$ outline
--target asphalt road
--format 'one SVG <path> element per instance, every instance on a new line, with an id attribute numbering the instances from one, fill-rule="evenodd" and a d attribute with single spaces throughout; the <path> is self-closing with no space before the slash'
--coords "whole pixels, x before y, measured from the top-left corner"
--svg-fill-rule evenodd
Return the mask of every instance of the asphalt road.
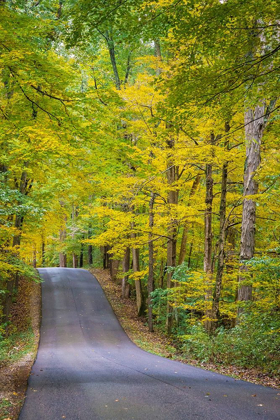
<path id="1" fill-rule="evenodd" d="M 19 420 L 153 420 L 157 419 L 166 420 L 280 420 L 280 394 L 278 390 L 255 385 L 210 372 L 144 352 L 131 342 L 121 327 L 96 279 L 89 272 L 79 269 L 47 268 L 38 270 L 44 281 L 42 285 L 42 316 L 41 337 L 37 358 L 30 377 L 26 400 L 20 415 Z"/>

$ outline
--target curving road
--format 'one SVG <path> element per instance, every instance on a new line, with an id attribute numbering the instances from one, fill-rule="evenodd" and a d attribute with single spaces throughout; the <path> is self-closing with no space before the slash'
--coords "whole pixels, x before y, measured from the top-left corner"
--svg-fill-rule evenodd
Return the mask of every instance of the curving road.
<path id="1" fill-rule="evenodd" d="M 186 365 L 144 352 L 131 342 L 119 324 L 98 282 L 89 272 L 80 269 L 48 268 L 38 270 L 44 281 L 42 285 L 42 316 L 41 337 L 37 358 L 30 377 L 26 400 L 20 415 L 19 420 L 153 420 L 157 419 L 166 420 L 280 420 L 280 398 L 279 391 L 273 389 L 255 385 Z"/>

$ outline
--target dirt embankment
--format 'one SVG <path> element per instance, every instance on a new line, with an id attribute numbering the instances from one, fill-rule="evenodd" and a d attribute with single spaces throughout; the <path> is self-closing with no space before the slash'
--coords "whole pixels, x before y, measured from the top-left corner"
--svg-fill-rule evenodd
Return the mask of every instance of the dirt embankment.
<path id="1" fill-rule="evenodd" d="M 12 346 L 7 348 L 7 359 L 3 361 L 0 370 L 0 420 L 15 420 L 17 419 L 24 401 L 28 378 L 37 353 L 39 338 L 39 332 L 41 313 L 41 284 L 21 278 L 17 301 L 14 305 L 12 312 L 11 327 L 17 329 L 17 339 Z"/>

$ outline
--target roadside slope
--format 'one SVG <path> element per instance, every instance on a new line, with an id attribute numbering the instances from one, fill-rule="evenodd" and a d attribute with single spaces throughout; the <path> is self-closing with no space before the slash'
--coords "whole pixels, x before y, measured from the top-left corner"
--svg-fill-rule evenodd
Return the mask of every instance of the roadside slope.
<path id="1" fill-rule="evenodd" d="M 156 329 L 154 333 L 149 332 L 146 320 L 137 316 L 136 306 L 134 301 L 130 299 L 121 298 L 121 285 L 113 281 L 110 276 L 109 270 L 99 269 L 89 269 L 90 272 L 95 275 L 121 324 L 125 331 L 133 342 L 141 348 L 152 353 L 195 366 L 215 372 L 230 376 L 234 378 L 244 380 L 253 383 L 280 389 L 280 379 L 276 377 L 272 377 L 257 369 L 247 369 L 236 366 L 231 366 L 217 365 L 210 363 L 201 363 L 187 356 L 176 349 L 176 344 Z"/>

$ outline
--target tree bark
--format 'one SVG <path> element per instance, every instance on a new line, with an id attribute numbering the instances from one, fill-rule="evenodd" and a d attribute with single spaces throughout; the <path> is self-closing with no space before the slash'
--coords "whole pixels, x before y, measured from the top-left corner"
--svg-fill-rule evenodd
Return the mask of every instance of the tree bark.
<path id="1" fill-rule="evenodd" d="M 254 110 L 250 109 L 246 111 L 245 116 L 246 159 L 244 173 L 244 197 L 257 194 L 258 190 L 258 184 L 254 177 L 256 172 L 260 165 L 261 159 L 260 147 L 265 123 L 265 104 L 256 106 Z M 247 271 L 246 265 L 241 263 L 249 260 L 254 256 L 255 244 L 255 231 L 256 209 L 256 204 L 254 200 L 244 198 L 242 215 L 241 236 L 240 259 L 241 265 L 239 278 L 238 301 L 248 301 L 252 299 L 252 286 L 247 283 L 248 277 L 244 275 Z M 240 308 L 239 313 L 243 310 Z"/>
<path id="2" fill-rule="evenodd" d="M 167 179 L 169 187 L 168 198 L 168 203 L 172 211 L 172 207 L 178 204 L 178 200 L 179 192 L 176 185 L 174 185 L 178 179 L 178 166 L 174 165 L 171 155 L 168 164 Z M 167 251 L 167 267 L 176 267 L 176 256 L 177 234 L 177 222 L 175 219 L 171 218 L 168 230 Z M 167 317 L 166 321 L 167 333 L 171 335 L 172 323 L 172 314 L 173 310 L 171 305 L 167 302 Z M 167 276 L 167 288 L 173 288 L 172 277 L 172 273 L 168 271 Z M 172 139 L 167 143 L 171 150 L 174 146 L 174 140 Z"/>
<path id="3" fill-rule="evenodd" d="M 178 261 L 178 265 L 182 264 L 185 261 L 187 244 L 187 240 L 189 225 L 188 221 L 187 220 L 184 224 L 180 250 Z M 194 195 L 198 188 L 201 176 L 202 175 L 198 174 L 195 179 L 192 186 L 189 197 L 189 201 L 187 205 L 188 206 L 190 206 L 190 200 Z"/>
<path id="4" fill-rule="evenodd" d="M 91 265 L 93 264 L 93 249 L 92 245 L 88 245 L 88 264 Z"/>
<path id="5" fill-rule="evenodd" d="M 220 205 L 219 214 L 220 224 L 218 246 L 218 260 L 216 278 L 213 295 L 212 316 L 214 320 L 212 323 L 211 329 L 214 330 L 218 324 L 220 317 L 220 301 L 222 286 L 222 281 L 225 262 L 225 251 L 226 229 L 226 208 L 227 190 L 228 168 L 228 161 L 223 163 L 222 171 L 221 190 Z M 229 123 L 225 123 L 225 133 L 228 133 L 230 129 Z M 225 148 L 228 149 L 228 140 L 225 145 Z"/>
<path id="6" fill-rule="evenodd" d="M 63 219 L 64 223 L 59 232 L 59 241 L 61 245 L 64 241 L 65 241 L 67 233 L 66 234 L 66 229 L 67 217 L 65 213 L 63 216 Z M 67 267 L 67 257 L 65 253 L 64 252 L 60 252 L 59 255 L 59 266 L 62 267 Z M 60 200 L 60 205 L 63 209 L 65 207 L 64 203 L 61 201 Z"/>
<path id="7" fill-rule="evenodd" d="M 160 75 L 162 70 L 161 68 L 162 56 L 161 51 L 160 42 L 157 38 L 155 41 L 154 39 L 154 54 L 155 56 L 158 60 L 157 66 L 156 73 L 158 76 Z"/>
<path id="8" fill-rule="evenodd" d="M 151 196 L 149 206 L 149 230 L 150 228 L 149 235 L 149 261 L 148 284 L 148 323 L 149 331 L 153 333 L 153 324 L 152 303 L 151 294 L 154 290 L 154 250 L 153 237 L 154 215 L 154 208 L 155 194 L 151 192 Z"/>
<path id="9" fill-rule="evenodd" d="M 41 251 L 42 267 L 46 266 L 45 265 L 45 243 L 43 238 L 42 237 Z"/>
<path id="10" fill-rule="evenodd" d="M 206 197 L 205 201 L 206 205 L 205 216 L 205 223 L 204 230 L 205 234 L 204 249 L 204 270 L 207 274 L 212 272 L 212 237 L 213 239 L 212 230 L 212 217 L 213 195 L 213 185 L 212 168 L 212 164 L 206 164 Z"/>
<path id="11" fill-rule="evenodd" d="M 219 321 L 220 317 L 220 302 L 222 283 L 223 274 L 225 259 L 225 245 L 226 223 L 226 206 L 227 184 L 228 162 L 224 162 L 222 170 L 222 179 L 221 194 L 219 215 L 220 221 L 220 225 L 218 247 L 218 260 L 216 278 L 213 295 L 213 299 L 212 316 L 214 320 L 212 324 L 212 329 L 215 329 Z"/>
<path id="12" fill-rule="evenodd" d="M 36 248 L 34 245 L 33 252 L 33 268 L 36 268 L 37 264 L 36 252 Z"/>
<path id="13" fill-rule="evenodd" d="M 64 252 L 60 252 L 59 255 L 59 263 L 60 267 L 67 267 L 67 257 L 65 253 Z M 66 237 L 66 232 L 65 228 L 61 228 L 59 232 L 59 239 L 60 243 L 63 243 L 65 241 Z M 65 218 L 66 220 L 66 215 Z"/>
<path id="14" fill-rule="evenodd" d="M 142 285 L 140 277 L 139 279 L 135 280 L 136 301 L 137 308 L 137 312 L 138 316 L 142 316 L 144 313 L 145 309 L 144 298 L 143 300 Z M 132 248 L 132 261 L 133 271 L 135 272 L 139 272 L 140 270 L 140 256 L 139 249 L 137 248 Z M 133 232 L 132 234 L 131 232 L 131 238 L 135 239 L 137 235 Z M 134 227 L 134 224 L 132 224 L 132 231 Z"/>
<path id="15" fill-rule="evenodd" d="M 128 247 L 127 246 L 123 260 L 122 267 L 123 271 L 122 284 L 122 297 L 125 298 L 129 298 L 130 294 L 130 285 L 128 282 L 128 276 L 125 274 L 129 271 L 130 267 L 130 248 Z"/>
<path id="16" fill-rule="evenodd" d="M 124 84 L 125 86 L 128 82 L 128 80 L 131 68 L 131 57 L 132 53 L 133 52 L 129 51 L 127 59 L 126 71 L 125 75 Z"/>
<path id="17" fill-rule="evenodd" d="M 206 165 L 206 193 L 205 202 L 206 206 L 204 220 L 204 271 L 206 274 L 206 279 L 207 283 L 210 283 L 212 279 L 212 241 L 213 237 L 212 228 L 212 221 L 213 199 L 213 178 L 212 174 L 213 170 L 211 162 Z M 205 299 L 207 304 L 211 298 L 212 291 L 209 284 L 209 289 L 207 290 Z M 207 319 L 205 323 L 205 327 L 207 330 L 211 330 L 211 321 Z M 207 308 L 205 313 L 207 318 L 212 318 L 211 317 L 211 307 Z M 215 141 L 214 133 L 211 133 L 210 144 L 213 145 Z"/>
<path id="18" fill-rule="evenodd" d="M 83 252 L 83 247 L 84 249 L 83 243 L 81 243 L 80 258 L 79 267 L 82 268 L 83 266 L 83 262 L 84 258 L 82 257 L 84 257 Z"/>
<path id="19" fill-rule="evenodd" d="M 113 38 L 109 31 L 106 31 L 105 35 L 104 36 L 106 40 L 110 56 L 110 59 L 112 66 L 114 74 L 115 81 L 115 85 L 117 90 L 120 90 L 121 86 L 121 83 L 118 71 L 115 54 L 115 47 Z"/>
<path id="20" fill-rule="evenodd" d="M 111 270 L 111 261 L 113 260 L 110 260 L 108 252 L 109 252 L 110 248 L 109 246 L 105 245 L 103 248 L 103 269 L 106 269 L 110 268 Z"/>
<path id="21" fill-rule="evenodd" d="M 119 260 L 110 259 L 109 262 L 110 268 L 110 272 L 111 278 L 113 281 L 117 281 L 118 284 L 119 282 L 119 281 L 117 277 L 119 266 L 121 261 Z"/>

